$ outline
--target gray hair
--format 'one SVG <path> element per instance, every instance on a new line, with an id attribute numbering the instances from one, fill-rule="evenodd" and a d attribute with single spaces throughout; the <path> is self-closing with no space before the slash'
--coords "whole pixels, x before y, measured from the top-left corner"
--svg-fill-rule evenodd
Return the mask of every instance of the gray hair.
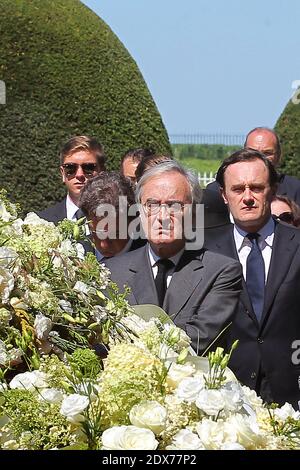
<path id="1" fill-rule="evenodd" d="M 154 177 L 156 177 L 165 173 L 169 173 L 173 172 L 178 173 L 185 177 L 189 185 L 191 193 L 192 203 L 193 205 L 201 203 L 202 197 L 202 191 L 200 187 L 198 179 L 194 172 L 187 170 L 180 165 L 177 161 L 173 160 L 169 161 L 165 161 L 150 168 L 143 174 L 137 184 L 135 193 L 136 201 L 137 203 L 141 203 L 141 200 L 143 188 L 147 181 Z"/>

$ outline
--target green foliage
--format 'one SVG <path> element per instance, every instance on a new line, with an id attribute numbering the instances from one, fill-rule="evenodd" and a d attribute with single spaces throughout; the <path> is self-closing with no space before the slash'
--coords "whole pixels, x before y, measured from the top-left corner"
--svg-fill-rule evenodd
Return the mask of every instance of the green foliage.
<path id="1" fill-rule="evenodd" d="M 129 148 L 147 146 L 161 152 L 171 153 L 167 135 L 159 114 L 140 72 L 128 52 L 105 23 L 78 0 L 1 0 L 0 37 L 0 79 L 6 83 L 6 105 L 1 105 L 0 130 L 0 187 L 6 187 L 13 202 L 22 202 L 23 211 L 42 209 L 63 197 L 65 190 L 60 180 L 58 154 L 61 147 L 72 135 L 85 134 L 95 136 L 105 147 L 108 169 L 118 169 L 120 156 Z"/>
<path id="2" fill-rule="evenodd" d="M 216 173 L 221 163 L 221 161 L 217 160 L 205 160 L 194 158 L 185 158 L 181 160 L 180 161 L 180 162 L 185 168 L 193 170 L 200 173 L 207 172 L 207 173 L 211 172 L 214 174 Z"/>
<path id="3" fill-rule="evenodd" d="M 290 100 L 276 123 L 275 130 L 278 134 L 282 145 L 282 155 L 283 157 L 280 170 L 284 173 L 300 178 L 300 104 L 295 104 Z"/>
<path id="4" fill-rule="evenodd" d="M 218 144 L 172 144 L 172 148 L 174 157 L 178 160 L 184 160 L 187 158 L 193 158 L 203 160 L 216 160 L 221 161 L 228 157 L 235 151 L 240 148 L 237 146 L 230 146 Z"/>
<path id="5" fill-rule="evenodd" d="M 93 351 L 88 349 L 76 349 L 73 354 L 68 356 L 69 362 L 72 367 L 76 370 L 80 371 L 83 377 L 95 378 L 100 371 L 101 367 L 99 359 Z"/>
<path id="6" fill-rule="evenodd" d="M 12 439 L 15 439 L 21 446 L 21 448 L 32 450 L 51 449 L 51 448 L 65 446 L 70 444 L 70 438 L 67 421 L 59 412 L 60 405 L 51 404 L 43 400 L 39 400 L 39 396 L 34 396 L 29 390 L 8 390 L 4 392 L 2 398 L 3 403 L 0 409 L 1 415 L 7 415 L 10 420 L 10 428 L 13 432 Z"/>

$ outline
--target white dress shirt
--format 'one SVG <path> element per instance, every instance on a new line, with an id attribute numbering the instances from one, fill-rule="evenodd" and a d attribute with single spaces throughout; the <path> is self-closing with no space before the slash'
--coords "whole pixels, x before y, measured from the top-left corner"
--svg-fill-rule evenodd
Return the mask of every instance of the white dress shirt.
<path id="1" fill-rule="evenodd" d="M 156 264 L 160 257 L 155 254 L 150 245 L 151 244 L 148 244 L 149 256 L 151 266 L 154 279 L 156 278 L 158 270 L 158 266 Z M 171 281 L 172 277 L 172 276 L 175 270 L 175 268 L 184 250 L 184 247 L 182 250 L 172 257 L 168 258 L 172 261 L 174 265 L 172 269 L 169 271 L 167 279 L 167 286 L 168 288 Z"/>
<path id="2" fill-rule="evenodd" d="M 67 195 L 66 200 L 66 205 L 67 219 L 70 220 L 75 221 L 77 220 L 75 216 L 75 214 L 79 208 L 73 201 L 70 197 L 71 196 Z"/>
<path id="3" fill-rule="evenodd" d="M 258 232 L 260 236 L 258 241 L 262 254 L 264 260 L 265 268 L 265 281 L 266 283 L 269 270 L 272 252 L 274 237 L 275 222 L 271 217 L 266 225 L 259 230 Z M 234 224 L 234 239 L 237 251 L 241 265 L 242 265 L 244 278 L 246 281 L 246 266 L 247 258 L 250 252 L 252 247 L 252 243 L 246 235 L 250 232 L 246 232 Z"/>

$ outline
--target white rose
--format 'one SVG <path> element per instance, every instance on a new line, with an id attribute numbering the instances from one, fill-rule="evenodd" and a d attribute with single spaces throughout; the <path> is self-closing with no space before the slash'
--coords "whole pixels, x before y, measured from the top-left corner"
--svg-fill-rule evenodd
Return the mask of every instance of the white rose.
<path id="1" fill-rule="evenodd" d="M 264 446 L 265 441 L 265 437 L 260 433 L 259 427 L 255 419 L 251 417 L 239 414 L 235 414 L 230 416 L 224 424 L 225 434 L 230 437 L 225 440 L 231 442 L 235 441 L 242 445 L 246 449 L 255 449 L 261 446 L 265 447 Z M 235 435 L 235 439 L 231 438 Z"/>
<path id="2" fill-rule="evenodd" d="M 300 412 L 295 410 L 291 404 L 287 403 L 286 403 L 280 408 L 276 408 L 274 411 L 274 416 L 280 420 L 285 421 L 288 417 L 292 418 L 296 420 L 299 420 L 300 418 Z"/>
<path id="3" fill-rule="evenodd" d="M 60 403 L 63 399 L 63 394 L 60 390 L 52 388 L 46 388 L 48 389 L 44 389 L 39 392 L 39 398 L 42 400 L 44 400 L 50 403 L 54 403 L 55 404 Z"/>
<path id="4" fill-rule="evenodd" d="M 142 428 L 148 428 L 156 434 L 158 434 L 164 430 L 166 425 L 167 416 L 167 412 L 166 408 L 155 401 L 144 401 L 132 407 L 129 416 L 130 420 L 133 425 Z"/>
<path id="5" fill-rule="evenodd" d="M 140 450 L 154 450 L 158 447 L 158 442 L 155 438 L 154 433 L 150 430 L 137 427 L 133 426 L 127 426 L 124 425 L 120 426 L 115 426 L 104 431 L 102 435 L 102 440 L 103 450 L 129 450 L 133 449 Z"/>
<path id="6" fill-rule="evenodd" d="M 224 443 L 221 447 L 220 450 L 245 450 L 245 448 L 240 444 L 236 442 L 226 442 L 228 443 Z"/>
<path id="7" fill-rule="evenodd" d="M 10 294 L 12 291 L 14 287 L 14 278 L 12 274 L 7 270 L 4 268 L 0 266 L 0 301 L 2 298 L 2 303 L 4 303 L 8 302 Z"/>
<path id="8" fill-rule="evenodd" d="M 224 442 L 224 424 L 222 420 L 217 421 L 213 421 L 209 419 L 204 419 L 196 425 L 196 429 L 199 436 L 206 449 L 213 450 L 220 449 Z"/>
<path id="9" fill-rule="evenodd" d="M 204 388 L 205 385 L 204 380 L 202 377 L 198 376 L 199 377 L 188 377 L 184 379 L 179 383 L 178 387 L 175 392 L 178 398 L 185 401 L 190 402 L 195 402 L 198 396 L 200 391 Z"/>
<path id="10" fill-rule="evenodd" d="M 243 392 L 241 386 L 236 382 L 228 382 L 220 389 L 225 405 L 225 410 L 232 412 L 233 411 L 237 412 L 238 411 L 242 408 L 243 404 Z"/>
<path id="11" fill-rule="evenodd" d="M 64 398 L 60 409 L 60 413 L 67 418 L 67 420 L 75 424 L 77 424 L 82 421 L 83 421 L 84 417 L 81 413 L 88 407 L 89 403 L 89 399 L 87 396 L 76 394 L 71 394 Z"/>
<path id="12" fill-rule="evenodd" d="M 168 386 L 172 388 L 176 388 L 183 379 L 187 377 L 191 377 L 194 373 L 195 371 L 195 367 L 194 365 L 190 363 L 182 364 L 171 363 L 170 367 L 167 374 L 166 381 Z"/>
<path id="13" fill-rule="evenodd" d="M 35 318 L 34 325 L 35 332 L 38 339 L 47 339 L 48 336 L 52 328 L 52 323 L 51 319 L 47 317 L 42 314 L 38 314 Z"/>
<path id="14" fill-rule="evenodd" d="M 173 439 L 171 445 L 166 447 L 166 450 L 203 450 L 204 448 L 203 444 L 197 435 L 190 430 L 188 429 L 183 429 L 173 436 Z"/>
<path id="15" fill-rule="evenodd" d="M 205 412 L 207 415 L 216 416 L 220 411 L 224 409 L 225 405 L 224 399 L 220 390 L 208 389 L 204 389 L 200 391 L 200 392 L 196 400 L 196 405 L 200 410 Z"/>
<path id="16" fill-rule="evenodd" d="M 258 396 L 254 390 L 249 388 L 245 386 L 242 386 L 242 389 L 244 396 L 243 398 L 247 405 L 250 405 L 250 407 L 256 409 L 260 409 L 263 405 L 263 400 Z"/>
<path id="17" fill-rule="evenodd" d="M 48 386 L 47 381 L 47 376 L 45 373 L 35 370 L 35 371 L 18 374 L 12 379 L 9 385 L 11 389 L 24 389 L 34 391 L 38 388 L 45 388 Z"/>

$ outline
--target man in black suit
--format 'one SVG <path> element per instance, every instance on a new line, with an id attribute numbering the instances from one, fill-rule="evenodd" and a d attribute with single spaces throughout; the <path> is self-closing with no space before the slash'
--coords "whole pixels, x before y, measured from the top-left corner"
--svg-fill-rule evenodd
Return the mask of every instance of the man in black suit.
<path id="1" fill-rule="evenodd" d="M 246 137 L 244 148 L 248 148 L 262 152 L 273 164 L 276 168 L 279 166 L 281 158 L 281 148 L 279 139 L 276 133 L 271 129 L 264 127 L 256 127 L 249 132 Z M 286 175 L 282 173 L 278 173 L 278 184 L 276 193 L 279 195 L 286 195 L 300 206 L 300 180 L 292 176 Z M 219 191 L 219 185 L 216 180 L 207 186 L 208 189 Z"/>
<path id="2" fill-rule="evenodd" d="M 56 223 L 66 218 L 75 221 L 79 218 L 79 207 L 78 203 L 81 190 L 89 179 L 93 177 L 105 169 L 105 159 L 102 145 L 94 138 L 87 136 L 73 136 L 63 147 L 60 154 L 60 170 L 63 182 L 66 186 L 68 192 L 66 197 L 61 201 L 50 207 L 38 212 L 39 216 L 44 219 Z"/>
<path id="3" fill-rule="evenodd" d="M 300 231 L 290 226 L 275 222 L 271 216 L 270 204 L 276 189 L 277 174 L 274 167 L 264 154 L 254 150 L 243 149 L 224 160 L 217 174 L 217 179 L 225 202 L 229 208 L 234 220 L 234 224 L 212 230 L 204 243 L 210 249 L 239 260 L 243 266 L 244 285 L 240 300 L 238 313 L 235 318 L 230 332 L 232 340 L 239 339 L 239 346 L 233 353 L 230 366 L 241 382 L 257 391 L 266 402 L 275 401 L 282 405 L 287 401 L 291 403 L 297 408 L 300 397 L 299 384 L 300 366 L 294 359 L 293 348 L 300 336 L 300 317 L 299 313 L 300 297 Z"/>
<path id="4" fill-rule="evenodd" d="M 137 184 L 136 199 L 139 204 L 142 226 L 148 241 L 147 245 L 137 250 L 110 259 L 106 263 L 111 272 L 112 279 L 122 290 L 126 284 L 132 288 L 129 298 L 129 304 L 153 304 L 161 306 L 178 326 L 184 329 L 192 339 L 193 349 L 202 354 L 223 329 L 229 325 L 234 316 L 241 288 L 241 271 L 239 263 L 221 255 L 197 248 L 192 240 L 194 235 L 192 231 L 193 212 L 201 201 L 201 191 L 197 177 L 184 169 L 176 161 L 166 161 L 147 170 Z M 225 341 L 226 333 L 218 343 Z"/>
<path id="5" fill-rule="evenodd" d="M 146 241 L 139 238 L 134 240 L 134 234 L 129 231 L 136 226 L 135 221 L 135 214 L 130 214 L 132 207 L 135 203 L 134 193 L 132 185 L 129 179 L 125 177 L 118 172 L 107 172 L 103 171 L 97 176 L 87 181 L 80 194 L 79 205 L 83 213 L 89 222 L 91 237 L 95 246 L 95 254 L 99 262 L 103 262 L 107 259 L 125 252 L 132 251 L 144 245 Z"/>

